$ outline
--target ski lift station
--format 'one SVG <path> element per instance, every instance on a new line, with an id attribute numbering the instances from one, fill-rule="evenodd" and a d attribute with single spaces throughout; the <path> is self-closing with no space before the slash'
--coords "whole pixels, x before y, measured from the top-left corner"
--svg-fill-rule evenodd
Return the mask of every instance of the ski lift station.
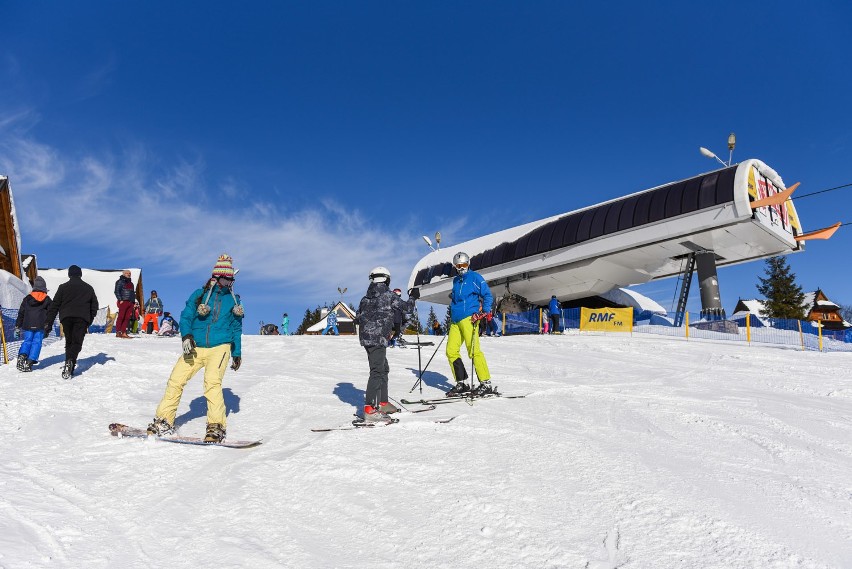
<path id="1" fill-rule="evenodd" d="M 612 289 L 683 275 L 678 313 L 684 310 L 693 271 L 697 270 L 703 317 L 710 320 L 724 318 L 717 277 L 717 268 L 805 250 L 805 240 L 830 237 L 837 226 L 805 235 L 790 196 L 799 184 L 787 188 L 778 173 L 757 158 L 681 181 L 666 184 L 603 203 L 487 235 L 443 249 L 433 250 L 416 264 L 409 279 L 409 287 L 419 286 L 422 300 L 448 305 L 454 271 L 451 257 L 460 250 L 471 256 L 471 267 L 486 279 L 496 298 L 517 298 L 541 306 L 554 295 L 563 302 L 604 294 Z"/>

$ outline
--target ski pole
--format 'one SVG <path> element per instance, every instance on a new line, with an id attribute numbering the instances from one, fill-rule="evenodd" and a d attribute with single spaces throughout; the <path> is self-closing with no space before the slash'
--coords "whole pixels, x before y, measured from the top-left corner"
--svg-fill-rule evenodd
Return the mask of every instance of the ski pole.
<path id="1" fill-rule="evenodd" d="M 422 379 L 423 375 L 428 368 L 431 362 L 435 356 L 446 338 L 446 335 L 444 335 L 429 360 L 428 360 L 426 365 L 420 373 L 420 375 L 418 379 L 412 387 L 409 392 L 409 393 L 413 392 L 415 388 L 417 388 L 418 384 L 421 384 L 421 393 L 422 391 Z"/>

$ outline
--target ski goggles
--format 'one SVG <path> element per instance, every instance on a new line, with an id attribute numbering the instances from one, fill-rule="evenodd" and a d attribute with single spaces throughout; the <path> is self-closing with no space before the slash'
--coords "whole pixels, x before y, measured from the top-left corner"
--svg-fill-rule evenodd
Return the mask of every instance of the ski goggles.
<path id="1" fill-rule="evenodd" d="M 469 265 L 469 263 L 459 263 L 455 265 L 455 268 L 460 271 L 463 271 L 468 269 Z"/>

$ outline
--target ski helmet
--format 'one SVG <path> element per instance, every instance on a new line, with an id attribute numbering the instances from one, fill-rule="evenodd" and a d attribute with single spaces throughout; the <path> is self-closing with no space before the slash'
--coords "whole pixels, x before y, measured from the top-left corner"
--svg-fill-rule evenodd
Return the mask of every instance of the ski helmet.
<path id="1" fill-rule="evenodd" d="M 453 260 L 453 266 L 455 267 L 459 274 L 465 274 L 469 268 L 470 260 L 469 256 L 463 252 L 459 252 L 454 255 Z"/>
<path id="2" fill-rule="evenodd" d="M 373 269 L 370 273 L 369 277 L 372 283 L 379 283 L 383 282 L 389 285 L 391 276 L 389 270 L 382 266 L 378 266 Z"/>

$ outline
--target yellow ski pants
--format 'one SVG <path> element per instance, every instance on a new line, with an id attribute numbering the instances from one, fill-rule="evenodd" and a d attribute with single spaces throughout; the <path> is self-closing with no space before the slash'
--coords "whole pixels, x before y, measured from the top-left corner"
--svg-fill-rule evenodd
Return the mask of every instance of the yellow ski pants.
<path id="1" fill-rule="evenodd" d="M 169 378 L 163 398 L 157 408 L 155 416 L 164 419 L 170 424 L 174 425 L 177 409 L 185 386 L 189 381 L 200 369 L 204 367 L 204 395 L 207 400 L 207 422 L 220 424 L 226 427 L 226 411 L 222 387 L 223 377 L 228 366 L 231 350 L 228 343 L 210 348 L 195 347 L 196 355 L 181 355 L 175 365 Z"/>
<path id="2" fill-rule="evenodd" d="M 463 381 L 466 377 L 458 377 L 455 361 L 460 358 L 460 351 L 463 340 L 467 350 L 468 356 L 472 359 L 479 381 L 485 381 L 490 379 L 490 374 L 485 357 L 480 348 L 478 330 L 479 322 L 475 325 L 471 322 L 472 318 L 468 317 L 456 323 L 451 323 L 448 334 L 446 353 L 454 378 L 456 382 Z"/>

